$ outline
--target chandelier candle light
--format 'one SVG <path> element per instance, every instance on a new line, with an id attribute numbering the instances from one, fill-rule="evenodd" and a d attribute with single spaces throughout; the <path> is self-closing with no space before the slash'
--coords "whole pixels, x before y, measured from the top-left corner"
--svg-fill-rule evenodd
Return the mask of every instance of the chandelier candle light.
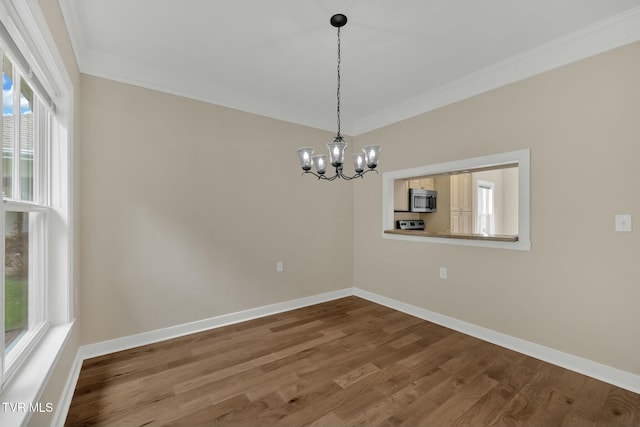
<path id="1" fill-rule="evenodd" d="M 366 146 L 362 148 L 363 153 L 352 154 L 354 164 L 355 174 L 351 176 L 344 175 L 343 170 L 344 158 L 345 150 L 347 145 L 341 135 L 340 122 L 340 73 L 341 55 L 340 28 L 344 26 L 347 22 L 347 17 L 342 14 L 336 14 L 331 17 L 330 21 L 331 25 L 337 28 L 337 134 L 333 142 L 326 144 L 329 151 L 329 155 L 313 155 L 314 151 L 313 147 L 305 147 L 297 150 L 301 166 L 303 170 L 303 174 L 310 173 L 318 178 L 331 181 L 339 178 L 350 180 L 358 177 L 362 178 L 364 174 L 371 171 L 375 171 L 378 161 L 380 146 Z M 328 178 L 325 174 L 328 162 L 336 169 L 336 174 Z M 311 170 L 314 165 L 316 169 L 315 173 Z M 365 164 L 367 168 L 365 171 Z"/>

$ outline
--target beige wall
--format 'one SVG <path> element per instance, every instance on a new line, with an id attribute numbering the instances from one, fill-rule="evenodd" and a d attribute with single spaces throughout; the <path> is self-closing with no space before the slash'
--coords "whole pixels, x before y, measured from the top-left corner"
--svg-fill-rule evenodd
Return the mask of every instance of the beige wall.
<path id="1" fill-rule="evenodd" d="M 640 375 L 640 340 L 638 335 L 640 290 L 640 241 L 637 229 L 640 218 L 640 199 L 638 195 L 640 144 L 640 42 L 593 57 L 358 137 L 357 144 L 383 144 L 382 170 L 389 171 L 526 148 L 531 148 L 531 227 L 532 251 L 526 252 L 381 239 L 381 175 L 354 185 L 354 279 L 357 287 Z M 614 232 L 614 214 L 629 213 L 635 216 L 636 230 L 630 234 Z M 448 267 L 448 280 L 438 279 L 438 267 Z"/>
<path id="2" fill-rule="evenodd" d="M 82 251 L 81 292 L 82 344 L 88 344 L 352 286 L 352 186 L 350 182 L 319 182 L 311 176 L 302 176 L 294 149 L 309 145 L 321 150 L 332 137 L 330 133 L 99 78 L 83 75 L 81 88 L 83 109 L 82 122 L 83 147 L 80 168 L 82 178 L 81 229 Z M 276 261 L 284 260 L 284 272 L 276 273 Z"/>

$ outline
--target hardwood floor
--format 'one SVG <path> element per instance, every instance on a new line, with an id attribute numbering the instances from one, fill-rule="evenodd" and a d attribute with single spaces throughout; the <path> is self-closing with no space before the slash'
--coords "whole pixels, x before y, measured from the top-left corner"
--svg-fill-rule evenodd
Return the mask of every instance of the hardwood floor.
<path id="1" fill-rule="evenodd" d="M 640 395 L 613 386 L 355 297 L 354 296 L 84 361 L 66 422 L 70 426 L 103 425 L 154 426 L 158 425 L 299 426 L 383 425 L 388 426 L 640 426 Z"/>

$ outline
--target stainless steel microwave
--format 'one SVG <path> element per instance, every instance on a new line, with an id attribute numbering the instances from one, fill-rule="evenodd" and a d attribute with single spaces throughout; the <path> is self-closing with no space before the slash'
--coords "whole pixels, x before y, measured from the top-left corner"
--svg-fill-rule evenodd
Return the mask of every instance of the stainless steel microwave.
<path id="1" fill-rule="evenodd" d="M 409 189 L 409 210 L 412 212 L 436 212 L 437 206 L 437 192 L 432 190 L 416 189 Z"/>

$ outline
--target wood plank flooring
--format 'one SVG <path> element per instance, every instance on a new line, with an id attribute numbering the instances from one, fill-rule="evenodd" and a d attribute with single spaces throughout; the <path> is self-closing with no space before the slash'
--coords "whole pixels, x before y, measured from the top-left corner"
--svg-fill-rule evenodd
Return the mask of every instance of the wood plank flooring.
<path id="1" fill-rule="evenodd" d="M 66 422 L 68 426 L 108 425 L 145 426 L 176 425 L 263 426 L 356 426 L 640 426 L 640 395 L 613 386 L 355 297 L 342 299 L 87 360 L 83 364 Z"/>

